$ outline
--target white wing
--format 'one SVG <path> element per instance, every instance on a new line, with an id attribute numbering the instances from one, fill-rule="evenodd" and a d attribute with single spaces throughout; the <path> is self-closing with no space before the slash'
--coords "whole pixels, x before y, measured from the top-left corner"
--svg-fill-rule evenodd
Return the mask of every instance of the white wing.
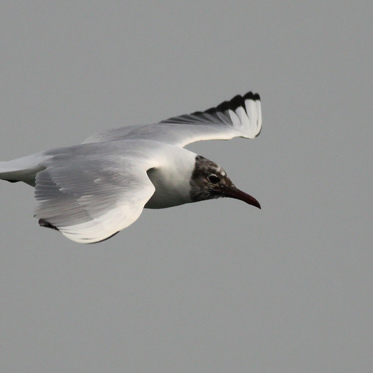
<path id="1" fill-rule="evenodd" d="M 74 241 L 82 243 L 92 243 L 105 240 L 131 224 L 140 216 L 144 206 L 156 190 L 147 175 L 146 171 L 158 163 L 154 160 L 131 145 L 132 141 L 127 147 L 122 145 L 112 143 L 104 144 L 90 144 L 54 150 L 45 153 L 50 158 L 43 163 L 45 169 L 36 175 L 35 197 L 39 203 L 34 215 L 39 219 L 39 225 L 57 229 L 68 238 Z"/>
<path id="2" fill-rule="evenodd" d="M 260 134 L 262 123 L 260 95 L 250 92 L 243 96 L 236 96 L 232 100 L 224 102 L 214 108 L 209 109 L 203 112 L 196 112 L 188 115 L 184 115 L 170 118 L 159 123 L 153 124 L 123 127 L 118 129 L 106 130 L 92 136 L 85 140 L 84 143 L 102 142 L 129 139 L 146 139 L 175 145 L 183 147 L 189 143 L 206 140 L 227 140 L 237 137 L 242 137 L 252 139 Z"/>

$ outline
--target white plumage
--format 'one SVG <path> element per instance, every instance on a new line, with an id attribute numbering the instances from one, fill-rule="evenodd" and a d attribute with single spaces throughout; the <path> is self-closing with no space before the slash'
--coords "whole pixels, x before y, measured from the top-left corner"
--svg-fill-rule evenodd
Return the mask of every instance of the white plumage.
<path id="1" fill-rule="evenodd" d="M 0 178 L 12 182 L 22 181 L 35 187 L 35 197 L 38 202 L 34 216 L 39 219 L 40 225 L 56 229 L 73 241 L 84 243 L 92 243 L 105 240 L 136 221 L 144 208 L 164 208 L 201 200 L 197 195 L 206 195 L 206 199 L 222 196 L 238 198 L 259 207 L 256 200 L 235 188 L 223 171 L 219 171 L 217 165 L 183 148 L 187 144 L 198 141 L 219 139 L 226 140 L 236 137 L 253 138 L 260 133 L 262 122 L 260 96 L 250 92 L 243 96 L 238 96 L 209 110 L 171 118 L 155 124 L 132 126 L 103 131 L 90 137 L 80 145 L 50 150 L 7 162 L 0 162 Z M 210 175 L 219 178 L 219 182 Z"/>

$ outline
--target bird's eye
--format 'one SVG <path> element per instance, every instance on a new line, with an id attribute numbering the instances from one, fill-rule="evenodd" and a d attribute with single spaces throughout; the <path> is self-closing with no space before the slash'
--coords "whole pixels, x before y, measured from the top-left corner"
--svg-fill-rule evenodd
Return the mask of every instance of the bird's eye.
<path id="1" fill-rule="evenodd" d="M 216 184 L 220 182 L 220 178 L 214 174 L 212 174 L 207 177 L 208 181 L 212 183 L 212 184 Z"/>

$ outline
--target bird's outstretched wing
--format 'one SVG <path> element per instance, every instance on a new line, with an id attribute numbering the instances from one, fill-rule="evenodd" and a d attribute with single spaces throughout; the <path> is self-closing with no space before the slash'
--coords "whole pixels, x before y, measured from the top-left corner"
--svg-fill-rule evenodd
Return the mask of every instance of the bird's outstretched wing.
<path id="1" fill-rule="evenodd" d="M 112 141 L 127 139 L 143 139 L 166 143 L 182 147 L 190 143 L 207 140 L 228 140 L 236 137 L 240 137 L 252 139 L 260 134 L 262 123 L 261 103 L 259 95 L 250 92 L 242 96 L 235 96 L 231 101 L 226 101 L 215 107 L 202 112 L 195 112 L 191 114 L 173 117 L 155 124 L 129 126 L 116 129 L 102 131 L 86 139 L 84 143 L 88 143 Z"/>
<path id="2" fill-rule="evenodd" d="M 39 219 L 39 224 L 51 228 L 57 229 L 68 238 L 78 243 L 93 243 L 105 240 L 131 224 L 140 216 L 144 206 L 156 190 L 147 175 L 146 171 L 156 164 L 151 158 L 133 149 L 129 146 L 124 148 L 111 143 L 106 146 L 102 144 L 88 144 L 54 150 L 46 154 L 47 160 L 43 163 L 45 169 L 36 175 L 35 196 L 39 203 L 35 212 L 35 217 Z"/>

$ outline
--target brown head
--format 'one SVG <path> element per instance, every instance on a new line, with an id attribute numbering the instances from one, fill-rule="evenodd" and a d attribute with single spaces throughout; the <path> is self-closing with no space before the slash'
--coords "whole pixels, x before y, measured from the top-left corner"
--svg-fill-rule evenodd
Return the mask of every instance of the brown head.
<path id="1" fill-rule="evenodd" d="M 255 198 L 244 192 L 238 189 L 228 177 L 225 171 L 219 166 L 213 162 L 199 155 L 195 158 L 195 165 L 190 182 L 191 187 L 190 196 L 193 202 L 205 200 L 226 197 L 238 199 L 256 207 L 261 208 L 260 204 Z"/>

